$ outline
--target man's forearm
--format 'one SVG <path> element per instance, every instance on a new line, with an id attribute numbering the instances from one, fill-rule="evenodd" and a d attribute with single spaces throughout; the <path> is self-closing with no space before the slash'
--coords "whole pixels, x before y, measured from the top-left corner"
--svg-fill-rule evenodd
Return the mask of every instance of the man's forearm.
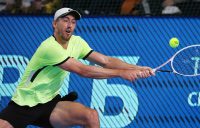
<path id="1" fill-rule="evenodd" d="M 107 64 L 103 66 L 106 68 L 115 69 L 140 69 L 141 67 L 142 66 L 132 65 L 134 64 L 129 64 L 120 60 L 121 59 L 113 58 L 109 58 L 109 60 Z"/>
<path id="2" fill-rule="evenodd" d="M 123 71 L 120 69 L 111 69 L 99 67 L 93 66 L 85 66 L 84 69 L 82 67 L 81 72 L 76 72 L 82 76 L 92 78 L 100 79 L 109 78 L 116 77 L 120 77 L 120 73 Z"/>
<path id="3" fill-rule="evenodd" d="M 138 78 L 145 78 L 149 76 L 151 74 L 145 74 L 139 70 L 132 70 L 116 69 L 111 69 L 99 67 L 93 66 L 86 66 L 83 68 L 82 66 L 81 71 L 83 72 L 79 73 L 79 74 L 85 77 L 93 78 L 98 79 L 110 78 L 115 77 L 120 77 L 127 80 L 132 81 Z"/>

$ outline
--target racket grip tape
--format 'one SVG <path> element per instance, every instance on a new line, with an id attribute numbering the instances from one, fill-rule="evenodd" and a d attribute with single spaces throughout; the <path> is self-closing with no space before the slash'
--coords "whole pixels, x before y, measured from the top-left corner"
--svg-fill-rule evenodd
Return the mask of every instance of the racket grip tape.
<path id="1" fill-rule="evenodd" d="M 170 73 L 174 71 L 169 70 L 165 70 L 155 69 L 157 68 L 153 69 L 154 73 L 157 72 L 169 72 Z"/>
<path id="2" fill-rule="evenodd" d="M 167 72 L 172 73 L 174 71 L 168 70 L 156 70 L 156 72 Z"/>

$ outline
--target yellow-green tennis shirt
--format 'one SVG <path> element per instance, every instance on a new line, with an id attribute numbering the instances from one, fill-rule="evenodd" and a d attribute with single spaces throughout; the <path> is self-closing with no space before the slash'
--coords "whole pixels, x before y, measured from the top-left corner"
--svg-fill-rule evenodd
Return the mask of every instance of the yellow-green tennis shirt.
<path id="1" fill-rule="evenodd" d="M 57 95 L 59 94 L 59 90 L 61 87 L 64 80 L 64 79 L 68 73 L 68 72 L 56 66 L 66 61 L 71 57 L 75 58 L 76 59 L 83 59 L 87 57 L 92 51 L 92 50 L 86 42 L 82 38 L 78 36 L 72 35 L 68 43 L 68 45 L 67 49 L 65 49 L 55 40 L 54 36 L 52 36 L 47 39 L 43 42 L 41 44 L 38 48 L 28 64 L 24 74 L 21 81 L 17 87 L 15 92 L 12 98 L 13 101 L 19 105 L 23 106 L 26 105 L 31 107 L 36 105 L 40 103 L 45 103 L 51 100 Z"/>

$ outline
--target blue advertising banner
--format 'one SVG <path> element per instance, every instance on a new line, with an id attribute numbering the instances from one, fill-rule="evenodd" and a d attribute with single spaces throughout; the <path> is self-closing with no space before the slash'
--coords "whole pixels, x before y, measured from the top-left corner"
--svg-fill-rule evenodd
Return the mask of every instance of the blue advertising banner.
<path id="1" fill-rule="evenodd" d="M 146 79 L 139 79 L 133 82 L 126 81 L 120 78 L 104 79 L 100 80 L 80 77 L 72 72 L 65 80 L 60 93 L 64 95 L 71 91 L 77 91 L 79 95 L 77 102 L 79 102 L 98 111 L 102 128 L 124 128 L 140 127 L 144 128 L 161 127 L 159 128 L 168 127 L 199 127 L 200 123 L 200 77 L 187 77 L 166 73 L 158 73 L 154 76 Z M 83 37 L 94 50 L 109 56 L 118 58 L 132 64 L 147 66 L 154 68 L 165 62 L 176 52 L 182 48 L 194 44 L 200 44 L 200 18 L 162 17 L 86 17 L 77 22 L 77 27 L 74 34 Z M 0 111 L 6 106 L 15 90 L 28 63 L 35 51 L 42 41 L 53 34 L 52 23 L 53 18 L 50 16 L 0 16 L 0 92 Z M 176 48 L 169 47 L 169 40 L 173 37 L 177 37 L 180 41 L 180 45 Z M 95 65 L 87 61 L 79 60 L 85 64 Z"/>

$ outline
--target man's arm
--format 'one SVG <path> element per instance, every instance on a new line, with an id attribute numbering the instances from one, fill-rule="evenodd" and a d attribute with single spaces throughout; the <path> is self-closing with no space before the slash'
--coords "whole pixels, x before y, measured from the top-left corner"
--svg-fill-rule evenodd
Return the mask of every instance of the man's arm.
<path id="1" fill-rule="evenodd" d="M 115 69 L 111 69 L 105 68 L 94 66 L 85 65 L 78 61 L 73 58 L 70 58 L 65 62 L 59 65 L 59 67 L 65 70 L 72 72 L 74 72 L 82 76 L 92 78 L 101 79 L 105 78 L 120 77 L 130 81 L 132 81 L 138 78 L 142 78 L 143 76 L 141 71 L 137 70 L 131 70 Z"/>
<path id="2" fill-rule="evenodd" d="M 152 69 L 148 67 L 139 66 L 135 65 L 129 64 L 120 60 L 121 59 L 114 58 L 107 56 L 104 55 L 100 53 L 96 52 L 92 52 L 87 58 L 87 60 L 95 63 L 103 67 L 113 69 L 130 69 L 143 70 L 147 70 L 151 71 Z"/>

